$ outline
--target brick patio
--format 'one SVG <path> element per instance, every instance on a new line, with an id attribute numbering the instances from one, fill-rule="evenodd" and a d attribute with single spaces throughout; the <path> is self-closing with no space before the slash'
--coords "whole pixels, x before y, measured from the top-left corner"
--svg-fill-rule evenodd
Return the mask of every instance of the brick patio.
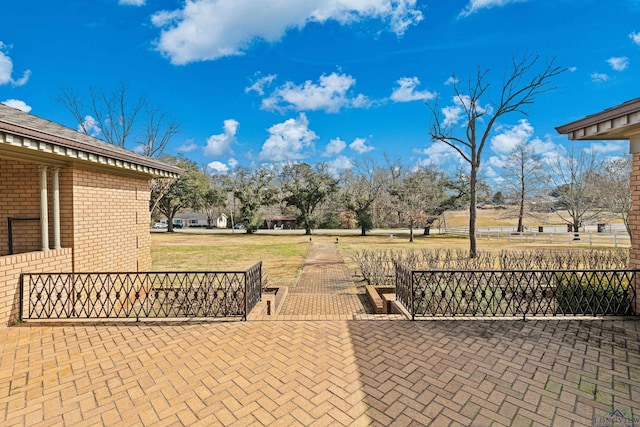
<path id="1" fill-rule="evenodd" d="M 0 425 L 24 425 L 258 425 L 329 425 L 540 426 L 589 425 L 612 408 L 640 418 L 640 322 L 631 320 L 444 321 L 368 320 L 332 320 L 340 314 L 325 314 L 327 320 L 292 320 L 270 321 L 153 324 L 25 325 L 0 330 Z M 329 248 L 312 254 L 303 274 L 311 271 L 309 266 L 335 259 Z M 339 296 L 361 291 L 340 273 L 335 273 L 342 284 L 334 289 Z M 328 282 L 317 292 L 319 298 L 331 302 Z M 296 295 L 313 295 L 306 283 L 299 283 Z M 340 271 L 339 260 L 332 268 Z"/>

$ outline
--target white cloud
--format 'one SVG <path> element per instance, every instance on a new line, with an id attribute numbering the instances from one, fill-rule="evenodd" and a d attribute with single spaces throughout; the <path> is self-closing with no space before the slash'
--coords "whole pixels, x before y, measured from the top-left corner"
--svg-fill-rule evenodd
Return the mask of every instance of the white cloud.
<path id="1" fill-rule="evenodd" d="M 607 74 L 601 73 L 592 73 L 590 76 L 592 81 L 595 83 L 601 83 L 606 82 L 610 80 L 610 78 Z"/>
<path id="2" fill-rule="evenodd" d="M 260 96 L 264 95 L 264 90 L 265 86 L 269 86 L 278 76 L 271 74 L 266 76 L 260 77 L 255 81 L 254 81 L 252 85 L 244 89 L 247 94 L 252 91 L 256 92 Z"/>
<path id="3" fill-rule="evenodd" d="M 193 139 L 188 139 L 180 146 L 177 149 L 178 152 L 187 153 L 192 152 L 196 150 L 201 147 L 199 145 L 195 143 Z"/>
<path id="4" fill-rule="evenodd" d="M 463 161 L 457 152 L 452 147 L 441 141 L 437 141 L 418 153 L 428 156 L 427 158 L 421 161 L 420 164 L 424 164 L 443 165 L 452 162 L 462 163 Z"/>
<path id="5" fill-rule="evenodd" d="M 8 99 L 4 101 L 1 103 L 8 106 L 22 111 L 28 113 L 32 110 L 32 107 L 25 103 L 24 101 L 15 99 Z"/>
<path id="6" fill-rule="evenodd" d="M 629 58 L 627 57 L 612 57 L 607 60 L 607 61 L 614 71 L 624 71 L 628 66 L 629 62 Z"/>
<path id="7" fill-rule="evenodd" d="M 640 45 L 640 32 L 637 33 L 633 32 L 629 34 L 629 37 L 635 44 Z"/>
<path id="8" fill-rule="evenodd" d="M 328 168 L 330 175 L 337 176 L 341 170 L 350 169 L 354 166 L 352 162 L 348 157 L 342 155 L 327 163 Z"/>
<path id="9" fill-rule="evenodd" d="M 573 72 L 577 71 L 577 67 L 573 66 L 569 67 L 568 66 L 568 71 L 573 73 Z"/>
<path id="10" fill-rule="evenodd" d="M 476 12 L 483 9 L 489 9 L 498 6 L 504 6 L 508 4 L 521 2 L 528 1 L 526 0 L 470 0 L 466 7 L 460 12 L 459 17 L 467 17 Z"/>
<path id="11" fill-rule="evenodd" d="M 488 166 L 484 168 L 482 172 L 485 176 L 491 179 L 494 179 L 498 177 L 500 175 L 496 172 L 497 171 L 490 166 Z"/>
<path id="12" fill-rule="evenodd" d="M 511 126 L 500 126 L 496 128 L 497 134 L 491 139 L 490 143 L 492 151 L 498 154 L 508 154 L 515 148 L 518 143 L 527 141 L 534 135 L 534 127 L 525 119 L 521 119 L 517 125 Z"/>
<path id="13" fill-rule="evenodd" d="M 366 145 L 366 139 L 364 138 L 356 138 L 350 145 L 349 143 L 349 148 L 354 151 L 361 154 L 369 152 L 374 150 L 374 147 Z"/>
<path id="14" fill-rule="evenodd" d="M 232 144 L 235 140 L 239 123 L 239 122 L 233 119 L 228 119 L 223 122 L 223 127 L 224 133 L 220 134 L 212 135 L 207 139 L 207 144 L 204 150 L 204 155 L 211 157 L 216 157 L 231 153 L 233 153 Z"/>
<path id="15" fill-rule="evenodd" d="M 327 75 L 322 75 L 317 84 L 309 80 L 298 86 L 292 82 L 287 82 L 275 90 L 269 97 L 264 99 L 261 107 L 266 110 L 283 111 L 287 109 L 293 109 L 299 111 L 307 111 L 324 110 L 330 113 L 338 112 L 342 108 L 352 107 L 363 108 L 370 105 L 365 96 L 360 94 L 354 98 L 350 97 L 348 91 L 355 85 L 356 81 L 352 76 L 334 73 Z"/>
<path id="16" fill-rule="evenodd" d="M 146 4 L 146 0 L 119 0 L 119 5 L 141 6 L 143 6 Z"/>
<path id="17" fill-rule="evenodd" d="M 453 105 L 442 107 L 441 111 L 444 116 L 444 120 L 442 121 L 442 125 L 444 128 L 455 125 L 459 123 L 464 119 L 466 119 L 466 115 L 465 111 L 471 107 L 471 98 L 467 95 L 456 96 L 452 97 Z M 486 113 L 491 114 L 493 110 L 490 105 L 483 107 L 479 105 L 476 105 L 476 112 L 482 114 Z"/>
<path id="18" fill-rule="evenodd" d="M 444 85 L 453 85 L 457 83 L 458 83 L 458 79 L 456 77 L 452 76 L 451 75 L 444 83 Z"/>
<path id="19" fill-rule="evenodd" d="M 324 157 L 329 157 L 338 154 L 343 151 L 346 147 L 347 143 L 339 138 L 334 138 L 328 143 L 322 155 Z"/>
<path id="20" fill-rule="evenodd" d="M 555 143 L 550 135 L 546 135 L 544 140 L 538 137 L 534 137 L 534 127 L 525 119 L 521 119 L 516 125 L 510 126 L 501 126 L 497 128 L 498 134 L 493 137 L 490 142 L 490 147 L 494 154 L 489 157 L 488 163 L 492 166 L 499 168 L 503 168 L 509 155 L 520 142 L 524 142 L 532 149 L 535 154 L 539 155 L 542 159 L 554 158 L 560 146 Z"/>
<path id="21" fill-rule="evenodd" d="M 546 134 L 544 140 L 537 137 L 533 138 L 529 143 L 535 153 L 543 157 L 550 155 L 552 153 L 556 153 L 560 146 L 553 141 L 553 136 Z"/>
<path id="22" fill-rule="evenodd" d="M 461 103 L 456 103 L 450 106 L 444 107 L 441 110 L 444 116 L 444 119 L 442 123 L 443 127 L 448 127 L 459 123 L 462 118 L 463 111 L 463 107 Z"/>
<path id="23" fill-rule="evenodd" d="M 207 167 L 212 170 L 218 173 L 227 173 L 230 169 L 227 165 L 221 162 L 217 161 L 213 161 L 208 164 Z"/>
<path id="24" fill-rule="evenodd" d="M 101 132 L 101 128 L 97 120 L 88 114 L 84 119 L 83 123 L 78 126 L 77 130 L 80 132 L 86 133 L 91 136 L 95 137 L 99 136 Z"/>
<path id="25" fill-rule="evenodd" d="M 594 152 L 600 154 L 607 154 L 614 153 L 618 154 L 623 153 L 628 149 L 629 144 L 625 141 L 608 141 L 604 142 L 595 142 L 590 144 L 588 148 L 585 146 L 584 151 L 588 153 Z"/>
<path id="26" fill-rule="evenodd" d="M 13 62 L 11 58 L 7 55 L 8 47 L 0 40 L 0 85 L 10 84 L 15 87 L 25 85 L 28 81 L 31 75 L 31 71 L 27 70 L 24 72 L 22 77 L 16 80 L 12 77 L 13 71 Z"/>
<path id="27" fill-rule="evenodd" d="M 488 162 L 491 165 L 500 168 L 504 167 L 506 158 L 506 156 L 502 155 L 500 156 L 490 156 Z"/>
<path id="28" fill-rule="evenodd" d="M 233 157 L 228 159 L 227 163 L 231 168 L 235 168 L 238 164 L 238 161 L 234 158 Z"/>
<path id="29" fill-rule="evenodd" d="M 427 100 L 435 98 L 435 94 L 427 90 L 423 91 L 416 91 L 416 87 L 420 85 L 420 80 L 416 77 L 403 77 L 396 81 L 398 87 L 394 89 L 390 99 L 396 102 L 407 102 L 419 100 Z"/>
<path id="30" fill-rule="evenodd" d="M 270 135 L 263 145 L 259 156 L 260 160 L 271 161 L 279 161 L 298 160 L 307 157 L 314 147 L 314 141 L 319 137 L 309 127 L 309 121 L 304 113 L 300 113 L 297 119 L 289 119 L 284 122 L 273 125 L 268 131 Z"/>
<path id="31" fill-rule="evenodd" d="M 190 0 L 182 3 L 183 8 L 171 11 L 160 11 L 152 16 L 152 24 L 161 29 L 160 36 L 156 43 L 156 49 L 170 59 L 173 64 L 184 64 L 197 61 L 212 60 L 227 56 L 242 55 L 257 41 L 273 43 L 283 38 L 289 30 L 303 28 L 311 22 L 323 23 L 331 20 L 343 25 L 374 19 L 382 21 L 389 30 L 400 36 L 411 26 L 419 23 L 424 17 L 416 5 L 416 0 L 262 0 L 259 13 L 257 13 L 255 0 Z"/>

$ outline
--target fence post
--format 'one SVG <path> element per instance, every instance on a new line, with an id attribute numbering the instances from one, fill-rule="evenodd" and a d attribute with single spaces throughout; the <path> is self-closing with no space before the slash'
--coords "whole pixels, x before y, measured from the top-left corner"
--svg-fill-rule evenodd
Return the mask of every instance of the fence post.
<path id="1" fill-rule="evenodd" d="M 19 302 L 19 312 L 18 319 L 21 323 L 23 319 L 23 315 L 24 293 L 24 273 L 20 273 L 19 288 L 20 295 Z"/>
<path id="2" fill-rule="evenodd" d="M 244 307 L 243 320 L 245 321 L 247 320 L 247 316 L 248 296 L 247 273 L 247 270 L 243 273 L 244 283 Z"/>
<path id="3" fill-rule="evenodd" d="M 414 273 L 412 269 L 410 278 L 411 284 L 411 309 L 412 321 L 415 321 L 415 313 L 414 294 Z"/>

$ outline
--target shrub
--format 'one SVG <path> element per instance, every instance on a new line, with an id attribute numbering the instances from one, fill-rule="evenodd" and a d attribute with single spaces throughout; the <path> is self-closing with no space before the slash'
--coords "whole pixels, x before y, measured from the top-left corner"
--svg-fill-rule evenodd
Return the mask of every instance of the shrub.
<path id="1" fill-rule="evenodd" d="M 613 272 L 586 272 L 582 273 L 566 272 L 555 273 L 556 287 L 555 295 L 557 304 L 556 312 L 564 314 L 607 315 L 632 315 L 632 292 L 630 286 L 629 279 L 626 274 Z"/>

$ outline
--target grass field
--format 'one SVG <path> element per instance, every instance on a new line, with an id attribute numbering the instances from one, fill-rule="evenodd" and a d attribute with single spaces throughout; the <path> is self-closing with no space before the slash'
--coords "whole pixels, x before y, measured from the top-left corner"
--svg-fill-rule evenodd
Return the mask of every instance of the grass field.
<path id="1" fill-rule="evenodd" d="M 356 266 L 351 257 L 357 251 L 368 249 L 398 250 L 432 248 L 443 248 L 467 250 L 469 245 L 468 239 L 447 237 L 437 235 L 423 236 L 420 229 L 414 236 L 415 241 L 410 244 L 408 233 L 404 231 L 381 232 L 375 231 L 365 237 L 359 236 L 355 230 L 348 231 L 334 230 L 329 231 L 317 230 L 311 237 L 305 236 L 303 231 L 260 231 L 252 236 L 242 232 L 231 233 L 227 230 L 223 231 L 199 229 L 179 230 L 175 233 L 153 232 L 151 237 L 152 247 L 152 267 L 154 271 L 229 271 L 246 270 L 258 261 L 263 261 L 263 271 L 267 274 L 269 286 L 294 286 L 313 242 L 326 242 L 336 244 L 350 269 L 355 271 Z M 482 251 L 499 251 L 507 248 L 522 249 L 580 247 L 575 245 L 557 244 L 508 243 L 503 240 L 478 240 L 478 248 Z"/>

